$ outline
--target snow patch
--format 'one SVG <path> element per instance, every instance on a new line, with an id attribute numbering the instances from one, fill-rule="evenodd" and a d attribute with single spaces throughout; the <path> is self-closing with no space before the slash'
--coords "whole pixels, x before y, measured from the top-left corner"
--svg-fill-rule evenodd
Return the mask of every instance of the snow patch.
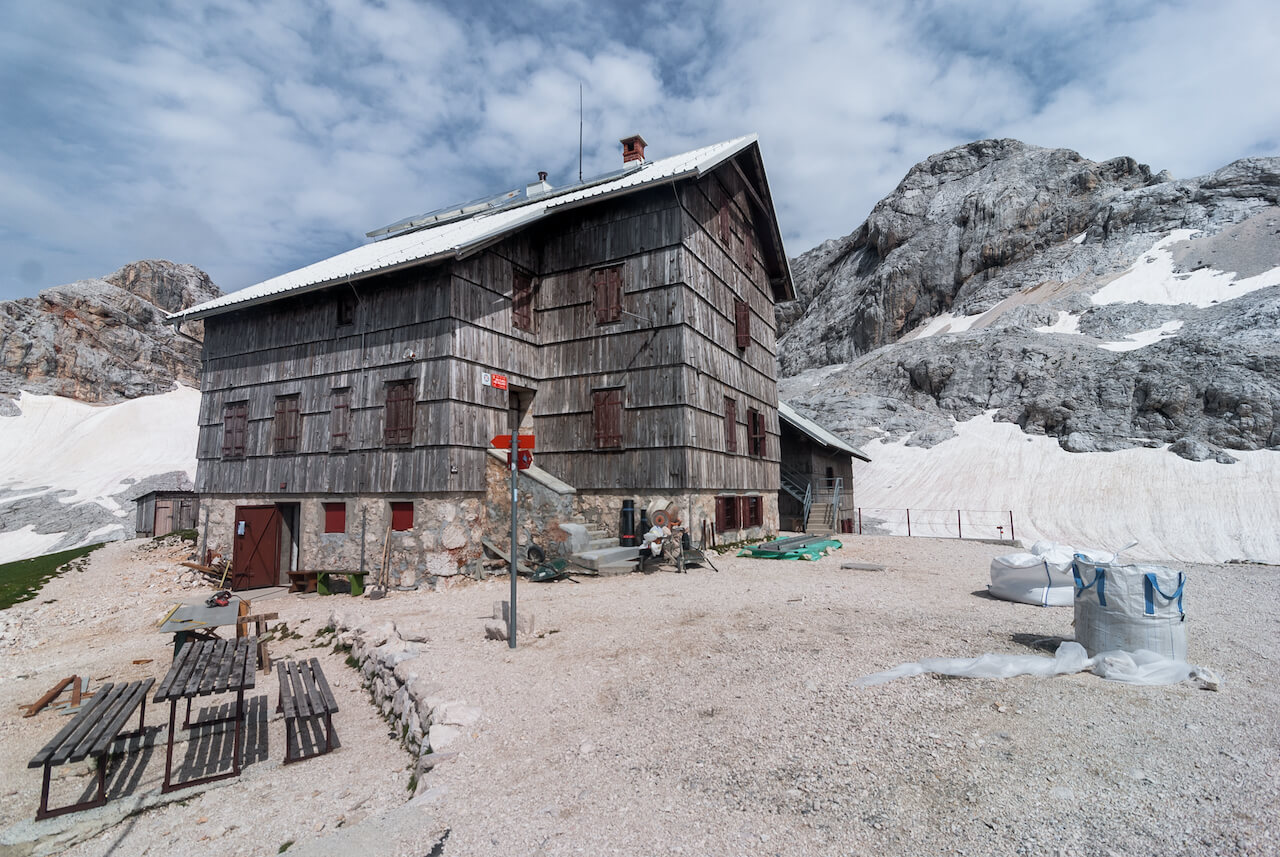
<path id="1" fill-rule="evenodd" d="M 938 334 L 963 332 L 969 330 L 976 321 L 984 316 L 985 312 L 967 316 L 957 316 L 948 312 L 936 316 L 902 337 L 900 341 L 906 341 L 926 338 Z"/>
<path id="2" fill-rule="evenodd" d="M 930 449 L 904 446 L 904 441 L 873 440 L 864 447 L 873 460 L 857 469 L 857 496 L 865 521 L 875 518 L 877 510 L 1012 510 L 1016 535 L 1027 543 L 1040 539 L 1115 549 L 1137 539 L 1139 544 L 1124 555 L 1137 559 L 1190 562 L 1221 562 L 1239 557 L 1280 564 L 1280 494 L 1271 487 L 1280 483 L 1280 453 L 1265 451 L 1231 451 L 1238 463 L 1192 462 L 1160 449 L 1137 448 L 1109 453 L 1067 453 L 1051 438 L 1026 434 L 1015 424 L 994 421 L 993 411 L 955 425 L 957 436 Z"/>
<path id="3" fill-rule="evenodd" d="M 1078 245 L 1082 244 L 1085 240 L 1087 235 L 1087 230 L 1072 238 L 1072 242 Z"/>
<path id="4" fill-rule="evenodd" d="M 37 533 L 33 524 L 20 529 L 0 532 L 0 563 L 40 556 L 49 552 L 64 537 L 65 533 Z"/>
<path id="5" fill-rule="evenodd" d="M 1099 347 L 1108 350 L 1118 352 L 1135 350 L 1154 343 L 1175 337 L 1177 332 L 1184 325 L 1182 320 L 1174 320 L 1165 323 L 1157 328 L 1140 331 L 1129 335 L 1124 340 L 1100 343 Z"/>
<path id="6" fill-rule="evenodd" d="M 1096 305 L 1143 302 L 1149 304 L 1191 304 L 1203 308 L 1239 297 L 1259 289 L 1280 284 L 1280 265 L 1256 276 L 1237 280 L 1235 273 L 1206 268 L 1178 273 L 1170 246 L 1189 239 L 1199 232 L 1192 229 L 1178 229 L 1156 243 L 1127 271 L 1092 295 L 1091 300 Z"/>
<path id="7" fill-rule="evenodd" d="M 1080 334 L 1079 325 L 1080 319 L 1080 315 L 1070 313 L 1066 311 L 1058 311 L 1058 319 L 1051 325 L 1037 327 L 1033 329 L 1038 332 L 1047 333 Z"/>

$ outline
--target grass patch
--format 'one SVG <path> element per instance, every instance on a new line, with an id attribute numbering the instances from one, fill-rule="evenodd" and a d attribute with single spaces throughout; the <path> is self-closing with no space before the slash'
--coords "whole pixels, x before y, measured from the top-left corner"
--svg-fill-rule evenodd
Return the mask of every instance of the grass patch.
<path id="1" fill-rule="evenodd" d="M 294 840 L 288 840 L 279 846 L 277 854 L 284 853 L 294 844 Z"/>
<path id="2" fill-rule="evenodd" d="M 0 609 L 7 609 L 15 604 L 32 599 L 46 582 L 59 574 L 67 564 L 102 547 L 104 542 L 29 559 L 0 564 Z"/>

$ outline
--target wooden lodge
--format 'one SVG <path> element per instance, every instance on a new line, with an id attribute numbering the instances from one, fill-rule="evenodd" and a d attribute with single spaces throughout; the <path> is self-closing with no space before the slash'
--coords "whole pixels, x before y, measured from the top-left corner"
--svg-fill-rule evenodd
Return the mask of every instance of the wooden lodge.
<path id="1" fill-rule="evenodd" d="M 539 181 L 487 201 L 410 219 L 369 235 L 381 240 L 171 316 L 172 324 L 202 320 L 204 335 L 197 483 L 208 517 L 206 547 L 232 556 L 237 588 L 284 583 L 290 569 L 377 567 L 385 559 L 402 585 L 426 574 L 445 576 L 479 554 L 481 538 L 510 526 L 504 467 L 488 453 L 491 437 L 516 430 L 536 435 L 535 469 L 549 478 L 521 482 L 528 537 L 555 539 L 556 523 L 575 515 L 616 534 L 621 501 L 663 499 L 676 506 L 697 540 L 704 522 L 724 542 L 777 531 L 780 457 L 774 305 L 795 296 L 756 137 L 749 136 L 650 163 L 641 137 L 625 138 L 622 170 L 561 189 Z"/>

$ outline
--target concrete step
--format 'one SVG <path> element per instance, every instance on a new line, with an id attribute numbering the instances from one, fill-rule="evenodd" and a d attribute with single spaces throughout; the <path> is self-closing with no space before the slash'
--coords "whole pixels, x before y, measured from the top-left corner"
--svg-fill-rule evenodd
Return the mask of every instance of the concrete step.
<path id="1" fill-rule="evenodd" d="M 634 547 L 625 547 L 618 546 L 586 551 L 573 555 L 572 559 L 576 562 L 588 567 L 599 570 L 608 565 L 626 562 L 634 563 L 638 555 L 638 549 Z"/>
<path id="2" fill-rule="evenodd" d="M 607 564 L 599 568 L 597 572 L 598 576 L 618 576 L 632 573 L 636 571 L 638 564 L 634 561 L 629 562 L 620 562 Z"/>
<path id="3" fill-rule="evenodd" d="M 604 537 L 602 538 L 592 538 L 589 542 L 586 549 L 590 551 L 596 550 L 600 550 L 619 546 L 619 539 Z"/>
<path id="4" fill-rule="evenodd" d="M 614 541 L 617 541 L 617 537 L 613 535 L 606 530 L 597 528 L 589 528 L 585 531 L 591 540 L 600 539 L 613 538 Z"/>

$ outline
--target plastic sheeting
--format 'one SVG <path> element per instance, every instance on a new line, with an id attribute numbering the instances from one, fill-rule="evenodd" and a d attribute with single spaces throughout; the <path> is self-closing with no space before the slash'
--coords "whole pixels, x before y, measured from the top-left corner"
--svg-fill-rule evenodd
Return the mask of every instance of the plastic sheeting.
<path id="1" fill-rule="evenodd" d="M 1205 689 L 1218 690 L 1220 678 L 1211 670 L 1170 659 L 1151 651 L 1141 650 L 1134 652 L 1108 651 L 1091 658 L 1078 642 L 1063 641 L 1052 658 L 1034 655 L 985 654 L 975 658 L 930 658 L 859 678 L 852 683 L 856 686 L 872 686 L 898 679 L 927 673 L 970 678 L 1007 678 L 1025 675 L 1046 677 L 1090 671 L 1108 680 L 1137 685 L 1168 685 L 1190 680 Z"/>

